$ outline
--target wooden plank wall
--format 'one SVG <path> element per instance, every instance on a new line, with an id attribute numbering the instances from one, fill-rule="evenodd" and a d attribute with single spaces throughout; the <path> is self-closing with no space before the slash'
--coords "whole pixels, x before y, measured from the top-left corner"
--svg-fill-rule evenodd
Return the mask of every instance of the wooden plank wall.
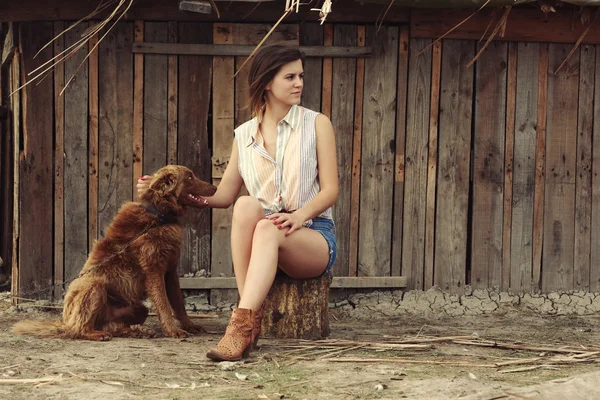
<path id="1" fill-rule="evenodd" d="M 335 128 L 341 193 L 334 209 L 338 243 L 337 276 L 406 276 L 409 289 L 427 289 L 434 285 L 451 292 L 461 292 L 466 285 L 522 292 L 562 290 L 600 290 L 599 252 L 600 224 L 600 68 L 596 68 L 600 51 L 590 44 L 576 51 L 561 71 L 554 73 L 572 47 L 564 44 L 494 41 L 471 67 L 466 67 L 481 45 L 474 40 L 417 38 L 407 26 L 389 25 L 377 30 L 374 26 L 306 23 L 280 25 L 268 41 L 330 46 L 372 46 L 373 54 L 366 58 L 306 58 L 303 105 L 329 115 Z M 201 178 L 218 185 L 229 159 L 234 128 L 248 119 L 247 66 L 233 79 L 245 57 L 188 55 L 132 54 L 132 41 L 177 43 L 257 44 L 271 27 L 266 24 L 120 21 L 78 73 L 63 96 L 58 95 L 83 60 L 81 55 L 72 58 L 49 79 L 22 92 L 22 148 L 19 155 L 20 202 L 15 211 L 19 236 L 15 265 L 21 265 L 18 279 L 22 292 L 72 278 L 80 269 L 95 238 L 100 237 L 122 203 L 135 197 L 134 186 L 139 173 L 149 174 L 166 163 L 186 164 Z M 203 268 L 214 277 L 233 276 L 229 243 L 232 209 L 191 213 L 186 217 L 185 244 L 181 257 L 180 275 L 192 276 Z M 71 22 L 61 21 L 22 25 L 24 71 L 28 73 L 39 60 L 31 58 L 39 48 Z M 47 58 L 75 42 L 86 26 L 70 31 L 42 54 Z M 216 290 L 211 302 L 233 294 Z"/>
<path id="2" fill-rule="evenodd" d="M 212 169 L 209 144 L 208 123 L 212 69 L 212 58 L 205 56 L 181 56 L 179 60 L 178 83 L 179 102 L 178 107 L 178 163 L 186 166 L 192 170 L 200 180 L 210 181 Z M 210 213 L 206 211 L 189 213 L 182 220 L 186 227 L 184 239 L 185 245 L 182 251 L 180 262 L 180 273 L 194 273 L 202 266 L 210 266 L 211 256 L 211 222 Z M 179 43 L 211 43 L 213 32 L 212 24 L 200 24 L 184 22 L 178 25 Z"/>
<path id="3" fill-rule="evenodd" d="M 20 287 L 34 293 L 34 297 L 44 298 L 52 294 L 50 289 L 53 282 L 52 265 L 48 262 L 53 259 L 52 214 L 51 200 L 52 196 L 53 158 L 52 147 L 53 115 L 52 81 L 48 78 L 37 85 L 30 85 L 28 90 L 22 93 L 21 103 L 22 109 L 22 150 L 19 156 L 19 183 L 20 199 L 26 199 L 27 208 L 22 207 L 19 213 L 19 229 L 18 264 L 30 267 L 19 269 L 18 282 Z M 38 57 L 33 57 L 53 36 L 53 23 L 26 23 L 21 26 L 22 58 L 22 77 L 24 71 L 30 71 L 41 65 L 43 60 L 52 58 L 52 47 L 46 47 Z"/>
<path id="4" fill-rule="evenodd" d="M 358 257 L 358 276 L 382 276 L 389 275 L 391 271 L 391 250 L 393 195 L 395 162 L 394 156 L 395 150 L 396 93 L 399 31 L 397 27 L 382 27 L 378 33 L 375 26 L 366 26 L 366 46 L 373 46 L 373 55 L 365 60 L 365 72 L 363 106 L 363 119 L 361 169 L 360 214 Z"/>
<path id="5" fill-rule="evenodd" d="M 469 195 L 472 129 L 471 124 L 472 115 L 473 81 L 474 69 L 466 69 L 465 64 L 475 56 L 475 45 L 473 41 L 448 40 L 443 42 L 442 51 L 440 94 L 440 101 L 438 167 L 435 238 L 434 269 L 434 283 L 446 291 L 459 291 L 464 287 L 467 277 L 468 247 L 469 239 Z"/>
<path id="6" fill-rule="evenodd" d="M 14 139 L 11 130 L 11 100 L 9 97 L 11 90 L 10 68 L 7 61 L 7 68 L 0 68 L 0 195 L 3 200 L 0 206 L 0 256 L 3 260 L 3 266 L 0 267 L 0 286 L 6 283 L 11 274 L 13 235 L 13 214 L 14 162 L 13 158 L 14 148 Z M 0 33 L 0 37 L 6 37 L 6 40 L 12 40 L 14 36 L 13 29 L 9 29 Z M 9 289 L 6 286 L 4 290 Z"/>

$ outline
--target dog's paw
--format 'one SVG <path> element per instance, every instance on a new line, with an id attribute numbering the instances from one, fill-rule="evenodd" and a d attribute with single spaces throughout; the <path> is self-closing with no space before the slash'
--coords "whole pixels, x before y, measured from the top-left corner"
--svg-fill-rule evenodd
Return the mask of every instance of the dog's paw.
<path id="1" fill-rule="evenodd" d="M 153 329 L 149 327 L 141 325 L 135 325 L 130 327 L 140 335 L 140 337 L 143 337 L 152 338 L 156 336 L 156 331 Z"/>
<path id="2" fill-rule="evenodd" d="M 179 329 L 175 328 L 164 332 L 166 336 L 176 338 L 185 338 L 189 336 L 189 333 L 182 329 Z"/>
<path id="3" fill-rule="evenodd" d="M 182 327 L 185 331 L 190 333 L 191 334 L 201 334 L 206 333 L 206 329 L 199 325 L 193 324 L 185 324 L 187 325 L 182 325 Z"/>
<path id="4" fill-rule="evenodd" d="M 152 338 L 156 336 L 156 331 L 153 329 L 145 326 L 139 325 L 133 325 L 130 327 L 124 327 L 119 331 L 117 336 L 123 337 L 136 338 Z"/>
<path id="5" fill-rule="evenodd" d="M 112 339 L 112 335 L 108 332 L 102 331 L 93 331 L 95 332 L 91 332 L 86 335 L 85 339 L 97 341 L 109 341 Z"/>

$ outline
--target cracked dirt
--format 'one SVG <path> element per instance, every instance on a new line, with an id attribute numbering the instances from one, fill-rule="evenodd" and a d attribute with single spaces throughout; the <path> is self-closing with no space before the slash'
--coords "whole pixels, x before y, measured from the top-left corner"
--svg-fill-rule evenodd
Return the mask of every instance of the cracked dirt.
<path id="1" fill-rule="evenodd" d="M 21 319 L 56 319 L 59 314 L 31 308 L 27 311 L 17 311 L 5 301 L 0 301 L 0 397 L 10 399 L 198 399 L 403 399 L 489 399 L 493 398 L 586 399 L 600 398 L 600 313 L 558 315 L 565 310 L 560 296 L 552 300 L 554 314 L 537 312 L 549 299 L 524 308 L 522 298 L 515 304 L 515 299 L 476 291 L 462 298 L 434 291 L 402 295 L 392 292 L 351 295 L 333 302 L 331 312 L 331 335 L 329 343 L 286 340 L 261 339 L 260 346 L 245 362 L 230 364 L 214 363 L 204 357 L 207 349 L 215 345 L 227 324 L 227 312 L 216 318 L 197 319 L 210 333 L 183 339 L 115 339 L 109 342 L 90 342 L 15 336 L 9 332 L 10 325 Z M 396 343 L 417 340 L 435 340 L 424 348 L 398 348 Z M 472 343 L 505 343 L 507 348 L 472 345 Z M 158 329 L 157 318 L 150 318 L 148 324 Z M 458 336 L 469 340 L 455 340 Z"/>

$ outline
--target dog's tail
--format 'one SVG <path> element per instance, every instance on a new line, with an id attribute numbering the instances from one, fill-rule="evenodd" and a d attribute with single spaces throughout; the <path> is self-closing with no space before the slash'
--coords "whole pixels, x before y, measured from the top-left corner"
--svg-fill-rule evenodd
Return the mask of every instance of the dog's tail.
<path id="1" fill-rule="evenodd" d="M 17 334 L 34 336 L 48 338 L 54 337 L 55 338 L 63 338 L 70 337 L 66 325 L 61 321 L 45 321 L 25 320 L 16 323 L 11 327 L 11 332 Z"/>

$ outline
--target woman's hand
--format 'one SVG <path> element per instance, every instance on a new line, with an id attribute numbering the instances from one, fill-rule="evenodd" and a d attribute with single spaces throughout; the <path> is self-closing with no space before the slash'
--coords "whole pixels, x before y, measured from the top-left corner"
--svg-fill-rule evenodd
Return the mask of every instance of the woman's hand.
<path id="1" fill-rule="evenodd" d="M 287 227 L 290 229 L 285 233 L 285 236 L 289 236 L 293 232 L 297 230 L 302 228 L 304 223 L 306 220 L 298 210 L 292 213 L 275 213 L 268 216 L 266 218 L 272 221 L 279 229 L 283 229 Z"/>
<path id="2" fill-rule="evenodd" d="M 136 185 L 137 189 L 138 196 L 147 189 L 150 183 L 151 178 L 152 177 L 148 175 L 144 175 L 139 178 Z"/>

